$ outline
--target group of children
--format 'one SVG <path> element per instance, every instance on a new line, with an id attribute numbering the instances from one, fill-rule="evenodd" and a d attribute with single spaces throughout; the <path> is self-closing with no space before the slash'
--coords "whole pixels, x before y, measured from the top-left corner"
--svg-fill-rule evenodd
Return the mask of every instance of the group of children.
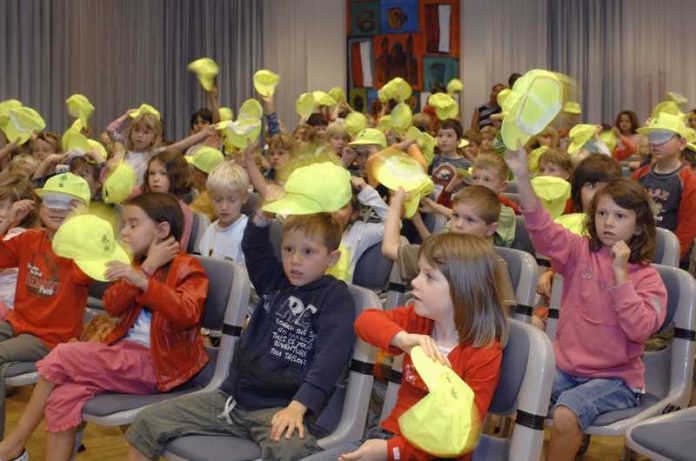
<path id="1" fill-rule="evenodd" d="M 350 106 L 343 102 L 339 111 L 321 107 L 290 134 L 282 129 L 271 94 L 260 97 L 264 109 L 265 149 L 253 142 L 233 151 L 213 125 L 221 119 L 217 111 L 199 110 L 191 119 L 191 135 L 178 142 L 165 142 L 159 112 L 147 105 L 128 111 L 108 126 L 100 148 L 63 153 L 57 135 L 37 132 L 26 143 L 8 142 L 1 148 L 0 199 L 0 285 L 4 322 L 0 323 L 0 363 L 36 362 L 40 377 L 19 423 L 0 444 L 0 459 L 26 459 L 25 443 L 45 415 L 47 433 L 46 460 L 70 460 L 84 402 L 103 392 L 141 393 L 166 392 L 190 380 L 208 361 L 199 327 L 209 279 L 191 252 L 244 264 L 259 299 L 237 344 L 227 377 L 219 389 L 153 405 L 141 411 L 126 433 L 132 460 L 158 458 L 169 441 L 188 434 L 225 434 L 250 439 L 260 446 L 263 459 L 397 460 L 434 458 L 401 435 L 398 418 L 429 392 L 408 355 L 418 345 L 429 357 L 450 367 L 473 389 L 478 416 L 485 417 L 498 384 L 509 311 L 517 303 L 506 265 L 493 246 L 511 246 L 515 238 L 515 215 L 522 215 L 537 253 L 550 259 L 550 269 L 539 277 L 538 292 L 548 298 L 553 272 L 564 275 L 562 311 L 554 344 L 557 365 L 552 398 L 553 432 L 547 455 L 548 460 L 572 460 L 581 444 L 582 432 L 601 413 L 636 406 L 645 387 L 641 357 L 646 340 L 663 326 L 667 303 L 665 285 L 651 264 L 658 225 L 676 232 L 686 266 L 695 235 L 696 177 L 683 157 L 692 136 L 683 117 L 665 112 L 654 114 L 642 129 L 631 111 L 617 116 L 613 152 L 606 146 L 601 127 L 557 129 L 550 126 L 524 146 L 501 153 L 494 100 L 477 114 L 485 126 L 464 132 L 458 119 L 437 119 L 429 108 L 414 117 L 414 126 L 435 140 L 433 147 L 380 125 L 379 117 L 352 134 L 348 131 Z M 406 353 L 403 382 L 393 412 L 377 427 L 367 428 L 364 440 L 324 451 L 316 441 L 326 432 L 315 423 L 348 366 L 356 336 L 390 354 Z M 100 270 L 110 283 L 104 295 L 104 309 L 118 321 L 100 342 L 75 341 L 83 329 L 83 316 L 92 275 L 82 259 L 59 256 L 52 246 L 59 229 L 85 213 L 109 218 L 103 243 L 118 235 L 133 262 L 105 261 Z M 382 255 L 396 263 L 402 278 L 413 286 L 411 303 L 391 310 L 369 310 L 357 316 L 348 286 L 364 251 L 381 242 Z M 415 213 L 406 212 L 416 190 L 388 189 L 374 180 L 373 159 L 391 148 L 422 167 L 434 184 Z M 269 229 L 274 218 L 283 222 L 278 258 Z M 448 220 L 445 229 L 433 229 L 422 216 L 440 214 Z M 620 159 L 642 163 L 630 179 L 623 176 Z M 195 220 L 212 221 L 199 236 L 193 234 Z M 570 229 L 563 216 L 578 215 L 581 228 Z M 647 139 L 646 158 L 636 157 L 643 139 Z M 518 195 L 504 195 L 512 179 Z"/>

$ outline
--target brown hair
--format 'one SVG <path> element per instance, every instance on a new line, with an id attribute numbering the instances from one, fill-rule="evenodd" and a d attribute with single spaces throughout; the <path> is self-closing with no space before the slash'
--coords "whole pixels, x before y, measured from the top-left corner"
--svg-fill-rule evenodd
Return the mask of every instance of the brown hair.
<path id="1" fill-rule="evenodd" d="M 471 185 L 456 193 L 453 199 L 453 207 L 460 203 L 465 202 L 475 206 L 481 219 L 488 225 L 498 222 L 501 209 L 501 204 L 499 199 L 495 193 L 487 187 L 478 185 Z"/>
<path id="2" fill-rule="evenodd" d="M 597 234 L 595 220 L 599 199 L 604 196 L 608 196 L 621 208 L 634 211 L 636 215 L 635 234 L 627 244 L 631 250 L 629 262 L 645 265 L 649 264 L 654 254 L 656 243 L 656 224 L 651 206 L 652 202 L 643 186 L 636 182 L 627 178 L 619 177 L 612 180 L 601 190 L 597 191 L 590 204 L 586 224 L 587 230 L 590 240 L 590 249 L 595 252 L 601 249 L 603 245 Z"/>
<path id="3" fill-rule="evenodd" d="M 421 245 L 420 254 L 428 263 L 441 272 L 449 284 L 450 294 L 454 308 L 454 321 L 459 337 L 460 344 L 482 347 L 488 346 L 498 339 L 503 345 L 507 342 L 508 332 L 507 318 L 503 306 L 503 298 L 497 281 L 496 272 L 498 264 L 498 258 L 491 244 L 482 238 L 464 234 L 442 233 L 430 236 Z"/>
<path id="4" fill-rule="evenodd" d="M 150 164 L 156 160 L 162 163 L 165 168 L 167 176 L 170 182 L 170 188 L 169 193 L 174 196 L 180 198 L 191 191 L 192 182 L 189 168 L 187 162 L 181 154 L 174 152 L 162 152 L 152 156 L 148 162 L 148 167 L 145 171 L 142 192 L 150 192 L 148 181 Z"/>
<path id="5" fill-rule="evenodd" d="M 635 134 L 637 129 L 641 126 L 635 111 L 625 110 L 619 113 L 616 118 L 614 124 L 615 127 L 619 128 L 619 123 L 622 115 L 626 115 L 629 117 L 631 124 L 630 134 Z"/>
<path id="6" fill-rule="evenodd" d="M 156 147 L 162 143 L 162 139 L 164 128 L 162 123 L 153 113 L 144 113 L 133 119 L 131 121 L 126 131 L 126 143 L 125 148 L 129 151 L 133 151 L 133 144 L 131 140 L 131 135 L 134 129 L 141 124 L 154 131 L 155 135 L 151 148 Z"/>
<path id="7" fill-rule="evenodd" d="M 35 193 L 34 188 L 28 180 L 21 178 L 11 177 L 7 180 L 0 183 L 0 201 L 8 200 L 12 203 L 22 200 L 28 199 L 33 201 L 35 205 L 31 211 L 24 217 L 17 227 L 28 228 L 34 227 L 38 217 L 38 211 L 41 201 Z"/>
<path id="8" fill-rule="evenodd" d="M 96 181 L 99 181 L 100 177 L 101 169 L 99 165 L 85 157 L 79 156 L 72 159 L 69 164 L 69 172 L 74 173 L 81 167 L 86 167 L 90 169 L 92 178 Z"/>
<path id="9" fill-rule="evenodd" d="M 274 150 L 284 150 L 288 152 L 288 153 L 292 153 L 296 147 L 296 142 L 292 135 L 286 134 L 277 134 L 270 137 L 268 141 L 268 149 L 269 153 Z"/>
<path id="10" fill-rule="evenodd" d="M 584 159 L 575 167 L 571 180 L 571 196 L 574 212 L 583 212 L 582 206 L 581 191 L 586 184 L 594 184 L 598 182 L 608 182 L 615 178 L 622 177 L 622 168 L 619 162 L 615 159 L 611 157 L 603 155 L 591 155 Z"/>
<path id="11" fill-rule="evenodd" d="M 62 151 L 59 137 L 54 133 L 45 131 L 40 133 L 31 141 L 31 146 L 33 150 L 34 145 L 37 141 L 41 140 L 49 144 L 53 148 L 56 153 L 60 153 Z"/>
<path id="12" fill-rule="evenodd" d="M 460 122 L 454 119 L 447 119 L 440 122 L 439 126 L 439 130 L 452 129 L 456 134 L 458 139 L 461 139 L 463 134 L 463 130 L 462 126 Z"/>
<path id="13" fill-rule="evenodd" d="M 173 236 L 177 241 L 181 241 L 184 225 L 184 218 L 183 213 L 178 201 L 172 195 L 156 192 L 146 192 L 135 197 L 127 201 L 125 205 L 136 206 L 140 208 L 156 223 L 167 222 L 170 227 L 170 232 L 169 236 Z"/>
<path id="14" fill-rule="evenodd" d="M 509 174 L 509 170 L 507 165 L 501 156 L 497 154 L 487 153 L 480 153 L 475 159 L 473 163 L 473 169 L 492 169 L 496 171 L 501 181 L 506 181 Z"/>
<path id="15" fill-rule="evenodd" d="M 554 127 L 549 125 L 539 134 L 534 137 L 534 139 L 537 143 L 541 144 L 538 139 L 538 137 L 546 135 L 550 135 L 552 139 L 551 147 L 557 148 L 559 144 L 559 135 L 558 130 Z"/>
<path id="16" fill-rule="evenodd" d="M 481 137 L 481 133 L 476 130 L 470 129 L 463 133 L 463 137 L 471 142 L 476 143 L 477 145 L 481 143 L 482 138 Z"/>
<path id="17" fill-rule="evenodd" d="M 550 148 L 539 157 L 539 167 L 543 163 L 549 163 L 557 166 L 565 171 L 571 176 L 573 169 L 571 159 L 569 155 L 565 152 L 559 149 Z"/>
<path id="18" fill-rule="evenodd" d="M 330 213 L 319 213 L 311 215 L 298 215 L 288 217 L 283 226 L 283 236 L 290 231 L 300 231 L 307 235 L 320 238 L 329 252 L 337 250 L 340 244 L 342 237 L 342 231 L 340 226 Z"/>

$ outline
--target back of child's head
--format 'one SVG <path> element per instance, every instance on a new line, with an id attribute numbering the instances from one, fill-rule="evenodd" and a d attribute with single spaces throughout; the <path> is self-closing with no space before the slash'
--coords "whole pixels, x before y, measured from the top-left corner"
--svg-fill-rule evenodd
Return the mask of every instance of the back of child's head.
<path id="1" fill-rule="evenodd" d="M 350 136 L 343 124 L 336 122 L 332 122 L 334 123 L 329 124 L 326 131 L 326 138 L 328 139 L 334 137 L 339 137 L 345 139 L 346 141 L 350 141 Z"/>
<path id="2" fill-rule="evenodd" d="M 432 118 L 429 114 L 424 112 L 420 112 L 413 115 L 412 120 L 412 125 L 419 129 L 421 132 L 425 132 L 429 133 L 432 129 L 433 122 Z"/>
<path id="3" fill-rule="evenodd" d="M 463 133 L 463 129 L 461 124 L 458 120 L 452 119 L 447 119 L 440 122 L 439 126 L 439 130 L 443 130 L 450 129 L 455 132 L 458 139 L 462 138 Z"/>
<path id="4" fill-rule="evenodd" d="M 495 127 L 491 125 L 487 125 L 487 126 L 482 127 L 480 131 L 482 139 L 486 138 L 487 139 L 491 139 L 495 138 L 497 131 Z"/>
<path id="5" fill-rule="evenodd" d="M 499 199 L 495 193 L 490 189 L 484 186 L 478 185 L 470 185 L 455 194 L 452 201 L 454 209 L 460 203 L 475 207 L 481 219 L 488 225 L 498 222 L 501 209 L 501 204 Z"/>
<path id="6" fill-rule="evenodd" d="M 547 164 L 552 164 L 558 167 L 566 172 L 570 175 L 573 169 L 571 159 L 567 153 L 560 149 L 550 148 L 539 157 L 539 166 Z"/>
<path id="7" fill-rule="evenodd" d="M 475 159 L 472 166 L 474 170 L 494 170 L 498 175 L 499 180 L 506 181 L 508 177 L 509 171 L 508 167 L 504 160 L 500 155 L 489 153 L 480 153 Z"/>
<path id="8" fill-rule="evenodd" d="M 492 245 L 485 239 L 465 234 L 443 233 L 432 235 L 422 243 L 419 254 L 434 268 L 441 272 L 449 284 L 450 294 L 454 309 L 454 321 L 459 337 L 459 343 L 475 347 L 486 347 L 497 339 L 504 345 L 507 340 L 507 320 L 496 275 L 498 263 L 498 258 Z"/>
<path id="9" fill-rule="evenodd" d="M 206 188 L 211 194 L 220 193 L 247 193 L 250 181 L 247 173 L 245 169 L 236 163 L 231 161 L 226 161 L 215 167 L 208 176 L 206 184 Z"/>
<path id="10" fill-rule="evenodd" d="M 148 168 L 145 172 L 142 188 L 143 192 L 151 192 L 150 187 L 148 183 L 148 179 L 150 166 L 155 161 L 159 162 L 164 166 L 169 182 L 169 193 L 177 197 L 181 197 L 191 192 L 192 183 L 191 178 L 191 174 L 188 163 L 181 154 L 174 152 L 169 152 L 165 151 L 157 154 L 151 157 L 148 163 Z"/>
<path id="11" fill-rule="evenodd" d="M 309 215 L 295 215 L 288 217 L 283 226 L 283 236 L 290 232 L 295 231 L 301 232 L 307 237 L 319 239 L 327 249 L 330 252 L 337 250 L 340 244 L 342 237 L 342 229 L 338 223 L 330 213 L 320 213 Z"/>
<path id="12" fill-rule="evenodd" d="M 622 117 L 624 115 L 628 117 L 631 123 L 630 134 L 635 134 L 637 129 L 641 126 L 637 115 L 634 111 L 628 110 L 624 110 L 619 113 L 615 119 L 614 126 L 618 128 Z"/>
<path id="13" fill-rule="evenodd" d="M 195 124 L 199 119 L 202 120 L 208 124 L 213 124 L 213 114 L 211 110 L 207 108 L 201 108 L 192 114 L 190 120 L 190 128 L 193 129 Z"/>
<path id="14" fill-rule="evenodd" d="M 479 131 L 472 129 L 467 129 L 463 134 L 463 138 L 467 140 L 476 144 L 480 144 L 481 142 L 481 134 Z"/>
<path id="15" fill-rule="evenodd" d="M 626 243 L 631 251 L 629 263 L 649 264 L 654 254 L 656 243 L 656 228 L 651 199 L 643 186 L 637 182 L 620 176 L 613 179 L 604 187 L 595 193 L 587 213 L 587 230 L 590 240 L 590 248 L 594 251 L 598 251 L 603 245 L 597 233 L 595 223 L 598 204 L 602 197 L 609 197 L 619 207 L 636 213 L 634 234 L 630 241 Z"/>
<path id="16" fill-rule="evenodd" d="M 149 147 L 151 149 L 161 144 L 164 131 L 164 126 L 160 119 L 151 113 L 144 113 L 132 119 L 126 131 L 126 150 L 130 151 L 134 150 L 133 142 L 131 138 L 132 132 L 138 127 L 145 127 L 154 133 L 153 141 Z"/>
<path id="17" fill-rule="evenodd" d="M 79 176 L 83 176 L 79 172 L 89 171 L 91 178 L 95 181 L 99 181 L 101 169 L 98 164 L 94 162 L 83 156 L 77 156 L 70 160 L 69 169 L 70 172 Z"/>
<path id="18" fill-rule="evenodd" d="M 0 202 L 9 201 L 9 205 L 20 200 L 32 200 L 35 205 L 29 213 L 23 218 L 21 222 L 17 224 L 17 227 L 28 228 L 33 227 L 37 222 L 39 206 L 41 201 L 35 192 L 32 183 L 25 179 L 9 177 L 7 180 L 0 182 Z"/>
<path id="19" fill-rule="evenodd" d="M 312 113 L 308 118 L 306 122 L 306 124 L 312 127 L 325 127 L 329 126 L 327 121 L 322 114 L 316 113 Z"/>
<path id="20" fill-rule="evenodd" d="M 169 224 L 170 230 L 169 236 L 173 236 L 179 242 L 183 233 L 184 223 L 184 217 L 180 206 L 176 198 L 171 195 L 157 192 L 146 192 L 128 200 L 124 205 L 135 206 L 143 210 L 145 214 L 156 223 L 160 223 L 165 222 Z"/>
<path id="21" fill-rule="evenodd" d="M 571 181 L 571 197 L 574 211 L 579 212 L 583 211 L 581 191 L 586 184 L 606 183 L 614 179 L 622 176 L 622 168 L 620 163 L 614 158 L 604 155 L 595 154 L 589 156 L 580 162 L 574 169 Z"/>

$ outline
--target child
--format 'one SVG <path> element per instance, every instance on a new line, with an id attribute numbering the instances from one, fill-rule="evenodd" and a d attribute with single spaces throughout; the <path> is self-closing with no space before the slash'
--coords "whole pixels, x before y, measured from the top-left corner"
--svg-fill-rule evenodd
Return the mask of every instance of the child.
<path id="1" fill-rule="evenodd" d="M 134 266 L 117 260 L 105 262 L 101 270 L 112 283 L 105 292 L 104 305 L 108 314 L 120 317 L 120 321 L 103 342 L 74 342 L 58 346 L 43 360 L 37 363 L 40 377 L 27 407 L 14 431 L 0 445 L 0 459 L 13 459 L 21 453 L 24 445 L 45 413 L 48 434 L 46 446 L 53 459 L 69 460 L 72 456 L 76 426 L 80 425 L 82 405 L 94 395 L 108 391 L 141 394 L 168 391 L 186 382 L 202 369 L 208 359 L 199 332 L 199 324 L 208 288 L 208 278 L 197 259 L 180 252 L 177 241 L 183 229 L 183 217 L 175 199 L 167 194 L 145 193 L 127 202 L 123 209 L 123 228 L 120 236 L 133 254 Z"/>
<path id="2" fill-rule="evenodd" d="M 495 154 L 494 143 L 497 131 L 495 127 L 491 125 L 481 128 L 480 134 L 481 133 L 480 153 L 485 154 Z"/>
<path id="3" fill-rule="evenodd" d="M 10 227 L 3 237 L 4 240 L 9 240 L 31 228 L 35 227 L 40 202 L 34 191 L 34 189 L 29 182 L 22 180 L 17 180 L 0 185 L 0 221 L 4 220 L 15 202 L 26 200 L 32 201 L 33 205 L 32 209 L 24 218 L 17 222 L 10 223 Z M 9 313 L 14 307 L 14 301 L 17 283 L 18 269 L 13 267 L 0 270 L 0 320 L 4 321 Z"/>
<path id="4" fill-rule="evenodd" d="M 294 138 L 287 134 L 277 134 L 270 137 L 268 144 L 268 158 L 271 168 L 266 172 L 265 177 L 270 180 L 277 182 L 282 185 L 287 179 L 289 172 L 289 166 L 292 162 L 296 145 Z"/>
<path id="5" fill-rule="evenodd" d="M 428 390 L 412 364 L 410 353 L 414 346 L 421 346 L 428 356 L 452 368 L 473 389 L 479 425 L 484 419 L 498 384 L 502 359 L 502 349 L 507 340 L 508 330 L 501 294 L 496 281 L 497 255 L 485 240 L 472 236 L 446 233 L 430 237 L 423 243 L 418 262 L 419 272 L 413 283 L 414 304 L 385 311 L 369 309 L 359 316 L 355 324 L 356 331 L 363 340 L 391 354 L 405 353 L 401 386 L 394 408 L 389 416 L 377 427 L 370 429 L 364 442 L 352 442 L 326 451 L 308 459 L 313 460 L 340 460 L 422 460 L 438 458 L 435 454 L 425 452 L 412 445 L 401 435 L 398 420 L 401 415 L 428 394 Z M 466 454 L 459 459 L 471 460 L 471 454 Z"/>
<path id="6" fill-rule="evenodd" d="M 558 329 L 554 342 L 557 370 L 552 394 L 553 412 L 553 432 L 548 454 L 548 460 L 573 460 L 582 442 L 582 432 L 602 413 L 636 406 L 645 384 L 641 357 L 645 342 L 664 322 L 667 306 L 666 289 L 657 271 L 648 265 L 655 248 L 656 232 L 648 195 L 637 183 L 624 178 L 617 178 L 595 194 L 588 211 L 587 229 L 589 237 L 580 236 L 553 222 L 534 194 L 529 177 L 526 151 L 520 146 L 517 152 L 508 153 L 506 159 L 517 180 L 525 223 L 536 250 L 552 259 L 553 267 L 565 278 Z"/>
<path id="7" fill-rule="evenodd" d="M 652 165 L 646 165 L 634 172 L 632 177 L 645 187 L 656 205 L 656 221 L 658 226 L 673 231 L 681 242 L 680 267 L 688 268 L 688 259 L 696 234 L 696 175 L 691 171 L 690 167 L 681 160 L 681 152 L 685 147 L 687 142 L 684 134 L 686 129 L 682 117 L 662 112 L 645 127 L 638 129 L 639 133 L 647 135 L 650 145 L 650 153 L 655 161 Z"/>
<path id="8" fill-rule="evenodd" d="M 183 228 L 182 233 L 177 240 L 180 244 L 183 251 L 187 250 L 192 230 L 193 213 L 184 200 L 191 192 L 190 172 L 188 164 L 180 154 L 167 152 L 163 152 L 152 156 L 148 163 L 146 171 L 143 177 L 143 183 L 142 192 L 156 192 L 174 195 L 179 204 L 183 215 Z"/>
<path id="9" fill-rule="evenodd" d="M 228 259 L 244 265 L 244 257 L 241 246 L 243 234 L 248 222 L 248 217 L 240 212 L 248 197 L 249 178 L 244 168 L 232 162 L 224 162 L 213 169 L 207 179 L 206 188 L 217 218 L 205 231 L 199 243 L 199 252 L 205 256 Z"/>
<path id="10" fill-rule="evenodd" d="M 51 132 L 42 132 L 35 137 L 31 142 L 31 146 L 32 154 L 39 163 L 44 161 L 48 156 L 61 153 L 60 141 L 57 135 Z"/>
<path id="11" fill-rule="evenodd" d="M 384 134 L 380 131 L 374 128 L 365 128 L 358 133 L 353 141 L 349 143 L 350 149 L 346 149 L 342 158 L 343 165 L 350 170 L 352 175 L 362 177 L 366 177 L 365 168 L 369 157 L 379 151 L 387 148 L 387 140 Z"/>
<path id="12" fill-rule="evenodd" d="M 455 175 L 457 169 L 467 169 L 471 164 L 467 158 L 459 156 L 457 151 L 459 142 L 462 137 L 462 127 L 459 121 L 451 119 L 441 121 L 438 131 L 437 142 L 439 154 L 435 155 L 434 159 L 430 167 L 430 173 L 436 185 L 436 192 L 438 196 L 444 187 L 450 182 Z"/>
<path id="13" fill-rule="evenodd" d="M 539 159 L 539 176 L 551 176 L 560 178 L 565 180 L 569 180 L 572 172 L 572 164 L 568 154 L 558 149 L 550 149 L 542 154 Z"/>
<path id="14" fill-rule="evenodd" d="M 612 153 L 613 157 L 620 161 L 626 160 L 637 152 L 640 135 L 636 133 L 640 125 L 636 113 L 630 110 L 626 110 L 619 113 L 616 118 L 612 131 L 619 141 Z"/>
<path id="15" fill-rule="evenodd" d="M 251 439 L 261 446 L 262 459 L 300 459 L 319 450 L 315 437 L 307 431 L 306 418 L 316 417 L 332 392 L 348 362 L 353 344 L 352 324 L 355 310 L 351 296 L 344 283 L 324 274 L 337 260 L 341 231 L 334 219 L 327 214 L 292 216 L 284 223 L 282 242 L 282 263 L 275 258 L 269 238 L 269 222 L 259 211 L 247 226 L 242 244 L 251 281 L 262 298 L 236 345 L 228 376 L 219 390 L 195 394 L 153 405 L 140 412 L 125 436 L 131 445 L 130 460 L 158 459 L 163 447 L 171 440 L 189 434 L 227 434 Z"/>
<path id="16" fill-rule="evenodd" d="M 350 136 L 342 124 L 334 122 L 328 125 L 326 133 L 326 140 L 327 144 L 334 153 L 340 157 L 343 155 L 343 151 L 350 140 Z"/>
<path id="17" fill-rule="evenodd" d="M 225 161 L 224 155 L 220 150 L 207 146 L 201 146 L 193 155 L 184 157 L 190 166 L 189 170 L 193 187 L 197 190 L 198 194 L 193 200 L 190 205 L 190 209 L 194 212 L 204 215 L 212 222 L 215 218 L 215 212 L 210 200 L 210 197 L 206 187 L 207 180 L 212 170 Z"/>
<path id="18" fill-rule="evenodd" d="M 508 198 L 502 195 L 507 186 L 507 180 L 509 173 L 508 168 L 501 156 L 497 154 L 485 154 L 481 153 L 477 158 L 473 165 L 472 180 L 472 184 L 477 184 L 488 188 L 494 192 L 498 197 L 502 205 L 512 209 L 515 214 L 519 214 L 518 205 Z"/>
<path id="19" fill-rule="evenodd" d="M 463 151 L 464 157 L 468 159 L 472 164 L 478 155 L 480 151 L 481 140 L 481 136 L 479 132 L 474 130 L 470 129 L 463 133 L 463 139 L 469 143 L 465 147 L 464 145 Z"/>
<path id="20" fill-rule="evenodd" d="M 128 125 L 123 138 L 119 133 L 119 127 L 124 124 L 130 116 L 131 111 L 128 112 L 113 122 L 107 129 L 111 134 L 112 139 L 121 142 L 125 142 L 125 153 L 123 153 L 123 160 L 136 171 L 137 186 L 142 186 L 150 157 L 154 154 L 154 149 L 162 143 L 163 125 L 157 115 L 149 112 L 143 113 L 132 119 Z M 117 159 L 119 155 L 113 157 Z"/>

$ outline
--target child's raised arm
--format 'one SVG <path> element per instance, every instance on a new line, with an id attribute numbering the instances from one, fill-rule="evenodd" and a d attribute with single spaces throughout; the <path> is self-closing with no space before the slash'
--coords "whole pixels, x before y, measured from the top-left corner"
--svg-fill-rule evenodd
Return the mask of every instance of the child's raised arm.
<path id="1" fill-rule="evenodd" d="M 392 196 L 384 225 L 385 229 L 381 249 L 383 256 L 392 261 L 396 261 L 398 256 L 398 250 L 400 243 L 400 233 L 401 215 L 404 203 L 406 199 L 406 192 L 400 187 Z"/>
<path id="2" fill-rule="evenodd" d="M 535 209 L 539 202 L 532 188 L 527 163 L 527 153 L 523 146 L 518 143 L 518 151 L 508 151 L 505 156 L 505 160 L 508 166 L 513 173 L 517 182 L 518 192 L 520 196 L 520 202 L 524 210 L 529 211 Z"/>

